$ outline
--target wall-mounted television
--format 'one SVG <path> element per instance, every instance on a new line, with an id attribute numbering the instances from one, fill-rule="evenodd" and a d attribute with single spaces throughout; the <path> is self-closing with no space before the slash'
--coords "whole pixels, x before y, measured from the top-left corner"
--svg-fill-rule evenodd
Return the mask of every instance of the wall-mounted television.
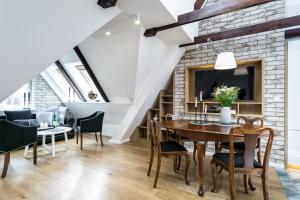
<path id="1" fill-rule="evenodd" d="M 238 100 L 254 100 L 254 86 L 255 74 L 256 66 L 248 66 L 246 67 L 239 67 L 235 69 L 225 70 L 212 70 L 214 69 L 206 70 L 200 70 L 195 72 L 195 96 L 199 97 L 200 91 L 203 91 L 203 100 L 212 100 L 212 95 L 214 88 L 219 86 L 223 84 L 229 87 L 235 86 L 240 88 Z"/>

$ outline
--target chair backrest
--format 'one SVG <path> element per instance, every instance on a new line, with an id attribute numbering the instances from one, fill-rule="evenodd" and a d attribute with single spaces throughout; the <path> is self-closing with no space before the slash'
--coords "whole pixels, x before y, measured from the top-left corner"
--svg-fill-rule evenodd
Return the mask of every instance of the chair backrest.
<path id="1" fill-rule="evenodd" d="M 241 116 L 240 115 L 237 119 L 237 123 L 240 124 L 241 124 L 245 127 L 247 127 L 247 129 L 254 129 L 260 127 L 260 128 L 264 126 L 264 119 L 263 117 L 259 118 L 261 117 L 253 118 L 248 118 Z M 243 122 L 245 123 L 242 123 Z"/>
<path id="2" fill-rule="evenodd" d="M 158 122 L 153 120 L 149 118 L 147 119 L 148 123 L 148 127 L 150 135 L 151 143 L 153 146 L 159 148 L 160 146 L 160 135 L 159 124 Z"/>
<path id="3" fill-rule="evenodd" d="M 23 120 L 32 119 L 34 118 L 32 114 L 31 110 L 19 110 L 15 111 L 4 111 L 5 115 L 6 115 L 6 119 L 10 121 L 19 120 Z"/>
<path id="4" fill-rule="evenodd" d="M 96 114 L 97 118 L 98 116 L 99 124 L 98 125 L 99 131 L 102 131 L 103 123 L 104 119 L 104 115 L 105 113 L 101 111 L 97 111 Z"/>
<path id="5" fill-rule="evenodd" d="M 19 125 L 13 122 L 6 120 L 0 120 L 0 152 L 8 152 L 33 143 L 37 141 L 37 128 L 35 127 L 25 126 Z"/>
<path id="6" fill-rule="evenodd" d="M 235 137 L 239 137 L 243 136 L 244 138 L 245 147 L 244 156 L 244 164 L 243 168 L 254 168 L 253 164 L 255 159 L 255 151 L 258 141 L 259 138 L 268 138 L 268 141 L 266 146 L 263 164 L 263 168 L 267 168 L 269 164 L 270 153 L 271 151 L 274 135 L 274 130 L 270 128 L 260 127 L 256 128 L 252 125 L 247 123 L 244 126 L 232 128 L 230 134 L 229 140 L 230 146 L 230 163 L 231 167 L 234 167 L 233 162 L 234 164 L 234 141 Z"/>
<path id="7" fill-rule="evenodd" d="M 77 119 L 77 123 L 79 123 L 80 127 L 80 131 L 83 132 L 102 132 L 102 131 L 104 116 L 105 113 L 101 111 L 98 111 L 88 117 L 84 118 Z"/>

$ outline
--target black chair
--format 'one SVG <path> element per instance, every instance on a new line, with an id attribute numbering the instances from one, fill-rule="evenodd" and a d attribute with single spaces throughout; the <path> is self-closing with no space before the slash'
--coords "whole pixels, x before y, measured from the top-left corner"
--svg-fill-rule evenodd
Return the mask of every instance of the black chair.
<path id="1" fill-rule="evenodd" d="M 95 132 L 95 135 L 97 143 L 98 143 L 97 132 L 101 132 L 100 133 L 101 146 L 103 146 L 102 132 L 103 121 L 104 117 L 104 112 L 98 111 L 93 114 L 87 117 L 77 119 L 77 128 L 78 126 L 77 133 L 77 145 L 78 143 L 78 137 L 80 133 L 81 147 L 82 150 L 83 142 L 83 133 L 90 133 Z"/>
<path id="2" fill-rule="evenodd" d="M 32 145 L 33 143 L 33 158 L 34 156 L 33 162 L 36 166 L 37 160 L 37 128 L 35 127 L 24 126 L 16 124 L 16 123 L 5 120 L 0 120 L 0 151 L 1 153 L 5 153 L 4 165 L 1 178 L 5 178 L 6 176 L 10 160 L 10 152 L 19 149 L 28 145 Z"/>

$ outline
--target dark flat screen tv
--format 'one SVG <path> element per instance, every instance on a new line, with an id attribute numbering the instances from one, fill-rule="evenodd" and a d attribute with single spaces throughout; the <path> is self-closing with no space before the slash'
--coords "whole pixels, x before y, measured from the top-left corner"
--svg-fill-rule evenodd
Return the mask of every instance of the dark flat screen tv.
<path id="1" fill-rule="evenodd" d="M 242 67 L 234 69 L 226 70 L 203 70 L 195 72 L 195 96 L 199 97 L 200 91 L 202 91 L 204 100 L 212 100 L 212 95 L 214 88 L 219 86 L 223 84 L 229 87 L 235 86 L 240 88 L 238 100 L 254 100 L 254 86 L 255 66 L 249 66 L 247 67 Z"/>

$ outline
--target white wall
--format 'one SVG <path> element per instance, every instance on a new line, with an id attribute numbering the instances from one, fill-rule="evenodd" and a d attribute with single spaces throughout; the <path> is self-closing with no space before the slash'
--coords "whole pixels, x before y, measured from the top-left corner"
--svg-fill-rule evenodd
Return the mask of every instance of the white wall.
<path id="1" fill-rule="evenodd" d="M 151 107 L 156 98 L 159 93 L 159 91 L 165 87 L 177 63 L 178 63 L 184 52 L 184 49 L 180 49 L 177 45 L 169 45 L 165 44 L 156 37 L 151 39 L 154 41 L 149 42 L 147 38 L 146 38 L 141 35 L 141 47 L 144 51 L 140 51 L 139 60 L 139 68 L 144 65 L 152 68 L 151 72 L 147 70 L 142 68 L 140 69 L 147 71 L 147 79 L 144 75 L 144 81 L 140 80 L 139 85 L 140 83 L 139 90 L 143 92 L 135 98 L 134 104 L 130 107 L 128 111 L 110 142 L 117 143 L 123 143 L 129 141 L 130 137 L 136 128 L 140 123 L 148 109 Z M 145 55 L 155 54 L 154 57 L 157 56 L 157 58 L 152 60 L 150 59 L 145 59 Z M 142 74 L 146 71 L 142 72 L 140 70 L 139 74 Z M 155 46 L 155 52 L 153 50 Z"/>
<path id="2" fill-rule="evenodd" d="M 135 27 L 121 32 L 112 32 L 111 36 L 103 36 L 104 29 L 99 30 L 90 37 L 81 43 L 79 47 L 87 60 L 97 78 L 111 102 L 130 102 L 130 99 L 134 100 L 138 57 L 140 29 Z"/>
<path id="3" fill-rule="evenodd" d="M 300 15 L 300 1 L 296 0 L 285 0 L 285 8 L 286 12 L 284 13 L 286 13 L 286 17 L 294 16 L 296 15 Z"/>
<path id="4" fill-rule="evenodd" d="M 300 109 L 299 104 L 300 100 L 299 89 L 300 82 L 299 78 L 300 68 L 299 64 L 300 50 L 300 37 L 296 38 L 290 39 L 288 41 L 288 94 L 287 92 L 288 110 L 287 124 L 288 134 L 288 164 L 292 164 L 300 166 L 300 147 L 299 143 L 300 139 L 300 128 L 299 117 Z M 300 15 L 300 1 L 290 0 L 286 0 L 286 17 L 294 16 L 296 15 Z"/>
<path id="5" fill-rule="evenodd" d="M 21 1 L 15 0 L 4 0 L 0 2 L 0 58 L 1 62 L 0 69 L 0 83 L 1 87 L 0 96 L 0 101 L 2 101 L 24 84 L 30 80 L 75 46 L 94 32 L 105 23 L 120 13 L 119 8 L 113 8 L 105 10 L 98 6 L 96 0 L 42 0 L 44 1 L 32 0 Z"/>
<path id="6" fill-rule="evenodd" d="M 299 89 L 300 82 L 299 78 L 300 70 L 299 62 L 300 50 L 300 38 L 295 38 L 288 41 L 288 164 L 295 164 L 300 166 L 300 147 L 299 143 L 300 139 L 300 128 L 299 117 L 300 109 L 299 104 L 300 100 Z"/>
<path id="7" fill-rule="evenodd" d="M 76 119 L 81 117 L 85 117 L 88 116 L 97 111 L 101 111 L 105 112 L 103 128 L 103 135 L 109 136 L 113 136 L 114 135 L 117 128 L 123 119 L 128 110 L 130 106 L 130 104 L 122 103 L 79 103 L 65 102 L 66 105 L 70 110 Z"/>
<path id="8" fill-rule="evenodd" d="M 194 10 L 194 8 L 195 0 L 160 0 L 174 18 L 177 22 L 177 17 L 182 14 L 190 12 Z M 198 32 L 198 27 L 199 23 L 197 22 L 195 23 L 189 24 L 182 26 L 182 27 L 187 34 L 191 39 L 193 42 L 194 37 L 197 36 Z"/>

